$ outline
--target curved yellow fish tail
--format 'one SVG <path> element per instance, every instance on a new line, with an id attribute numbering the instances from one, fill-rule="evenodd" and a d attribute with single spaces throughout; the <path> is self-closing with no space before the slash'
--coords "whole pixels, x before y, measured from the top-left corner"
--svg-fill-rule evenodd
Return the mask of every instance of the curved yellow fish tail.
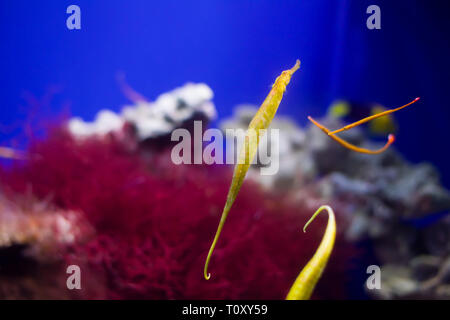
<path id="1" fill-rule="evenodd" d="M 313 291 L 325 268 L 334 246 L 336 231 L 336 225 L 334 213 L 331 207 L 324 205 L 319 208 L 305 225 L 302 231 L 306 232 L 307 227 L 321 211 L 326 210 L 328 213 L 328 221 L 326 230 L 322 240 L 317 250 L 312 258 L 303 269 L 298 276 L 290 290 L 285 300 L 308 300 L 311 296 Z"/>
<path id="2" fill-rule="evenodd" d="M 295 72 L 300 66 L 300 62 L 298 59 L 295 64 L 291 69 L 283 71 L 276 79 L 271 90 L 259 109 L 250 123 L 245 137 L 245 141 L 240 151 L 238 162 L 235 167 L 232 180 L 218 228 L 207 256 L 204 268 L 204 276 L 207 281 L 211 277 L 208 272 L 208 268 L 210 260 L 230 210 L 238 194 L 251 163 L 257 151 L 258 145 L 260 138 L 265 132 L 274 117 L 290 79 Z"/>

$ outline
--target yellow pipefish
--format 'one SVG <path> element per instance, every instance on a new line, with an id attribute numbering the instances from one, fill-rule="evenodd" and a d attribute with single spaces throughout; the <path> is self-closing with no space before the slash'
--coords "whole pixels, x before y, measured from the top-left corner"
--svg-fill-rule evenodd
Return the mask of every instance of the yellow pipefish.
<path id="1" fill-rule="evenodd" d="M 334 213 L 330 206 L 324 205 L 319 208 L 305 225 L 303 230 L 305 233 L 307 227 L 322 210 L 327 210 L 328 214 L 328 221 L 326 230 L 322 240 L 317 250 L 312 258 L 303 269 L 298 276 L 290 290 L 286 298 L 288 300 L 306 300 L 310 298 L 314 289 L 326 266 L 334 245 L 336 233 L 336 225 Z"/>
<path id="2" fill-rule="evenodd" d="M 250 123 L 246 133 L 245 140 L 239 155 L 238 162 L 235 167 L 230 187 L 220 221 L 213 241 L 207 256 L 204 268 L 204 276 L 207 281 L 210 277 L 208 270 L 208 266 L 213 252 L 229 212 L 234 202 L 241 187 L 247 172 L 256 153 L 260 137 L 263 135 L 274 117 L 290 79 L 294 72 L 299 69 L 301 61 L 297 60 L 295 65 L 291 69 L 284 71 L 278 76 L 273 85 L 271 90 L 259 109 Z"/>

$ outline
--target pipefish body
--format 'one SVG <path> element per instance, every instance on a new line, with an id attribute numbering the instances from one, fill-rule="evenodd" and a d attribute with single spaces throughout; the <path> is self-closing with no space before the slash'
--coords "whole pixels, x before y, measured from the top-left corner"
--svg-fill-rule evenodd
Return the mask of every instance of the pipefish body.
<path id="1" fill-rule="evenodd" d="M 229 212 L 238 194 L 251 163 L 257 151 L 259 140 L 264 135 L 266 130 L 270 124 L 275 115 L 287 86 L 292 76 L 300 67 L 300 62 L 298 59 L 295 64 L 291 69 L 283 71 L 276 79 L 271 90 L 252 120 L 249 125 L 245 138 L 244 143 L 239 154 L 238 161 L 234 169 L 233 175 L 226 201 L 219 224 L 218 228 L 207 256 L 204 268 L 204 276 L 207 281 L 210 277 L 208 270 L 208 266 L 213 252 L 226 220 Z"/>

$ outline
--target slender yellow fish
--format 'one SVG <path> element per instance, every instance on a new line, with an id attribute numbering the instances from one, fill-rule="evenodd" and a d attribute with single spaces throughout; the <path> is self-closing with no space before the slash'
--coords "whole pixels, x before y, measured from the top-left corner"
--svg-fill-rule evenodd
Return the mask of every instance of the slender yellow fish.
<path id="1" fill-rule="evenodd" d="M 308 300 L 311 296 L 313 291 L 325 268 L 334 246 L 336 231 L 336 225 L 334 213 L 330 206 L 324 205 L 319 208 L 305 225 L 303 230 L 305 233 L 307 227 L 321 211 L 326 210 L 328 213 L 328 220 L 327 227 L 322 240 L 317 250 L 312 258 L 303 269 L 297 277 L 286 298 L 288 300 Z"/>
<path id="2" fill-rule="evenodd" d="M 275 115 L 287 86 L 294 72 L 299 69 L 301 61 L 297 60 L 295 65 L 291 69 L 283 71 L 277 78 L 274 83 L 271 90 L 259 109 L 250 123 L 246 133 L 245 140 L 239 155 L 238 162 L 235 167 L 232 180 L 218 228 L 207 256 L 204 268 L 204 276 L 207 281 L 210 277 L 208 270 L 208 266 L 213 252 L 229 212 L 234 202 L 241 187 L 247 172 L 256 153 L 260 137 L 264 134 Z"/>

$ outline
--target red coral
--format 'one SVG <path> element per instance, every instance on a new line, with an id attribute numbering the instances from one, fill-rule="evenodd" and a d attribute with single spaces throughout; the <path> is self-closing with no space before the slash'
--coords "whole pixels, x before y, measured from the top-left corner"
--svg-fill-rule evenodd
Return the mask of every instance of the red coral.
<path id="1" fill-rule="evenodd" d="M 170 152 L 147 153 L 143 150 L 131 152 L 111 136 L 78 141 L 63 129 L 57 129 L 50 132 L 47 138 L 33 143 L 29 150 L 30 160 L 0 173 L 3 184 L 16 192 L 23 192 L 30 186 L 38 197 L 52 197 L 54 204 L 64 209 L 81 211 L 96 230 L 96 236 L 87 243 L 81 243 L 72 248 L 67 256 L 68 263 L 79 263 L 83 271 L 83 283 L 94 283 L 103 286 L 104 298 L 193 299 L 283 299 L 300 270 L 313 255 L 321 239 L 326 223 L 326 217 L 314 223 L 305 235 L 300 229 L 315 209 L 306 209 L 289 204 L 278 197 L 263 191 L 251 181 L 246 181 L 231 212 L 210 266 L 212 280 L 203 280 L 203 264 L 218 222 L 231 179 L 231 168 L 192 165 L 174 166 L 170 159 Z M 314 298 L 346 298 L 345 282 L 349 259 L 353 251 L 339 236 L 335 250 L 315 293 Z"/>

